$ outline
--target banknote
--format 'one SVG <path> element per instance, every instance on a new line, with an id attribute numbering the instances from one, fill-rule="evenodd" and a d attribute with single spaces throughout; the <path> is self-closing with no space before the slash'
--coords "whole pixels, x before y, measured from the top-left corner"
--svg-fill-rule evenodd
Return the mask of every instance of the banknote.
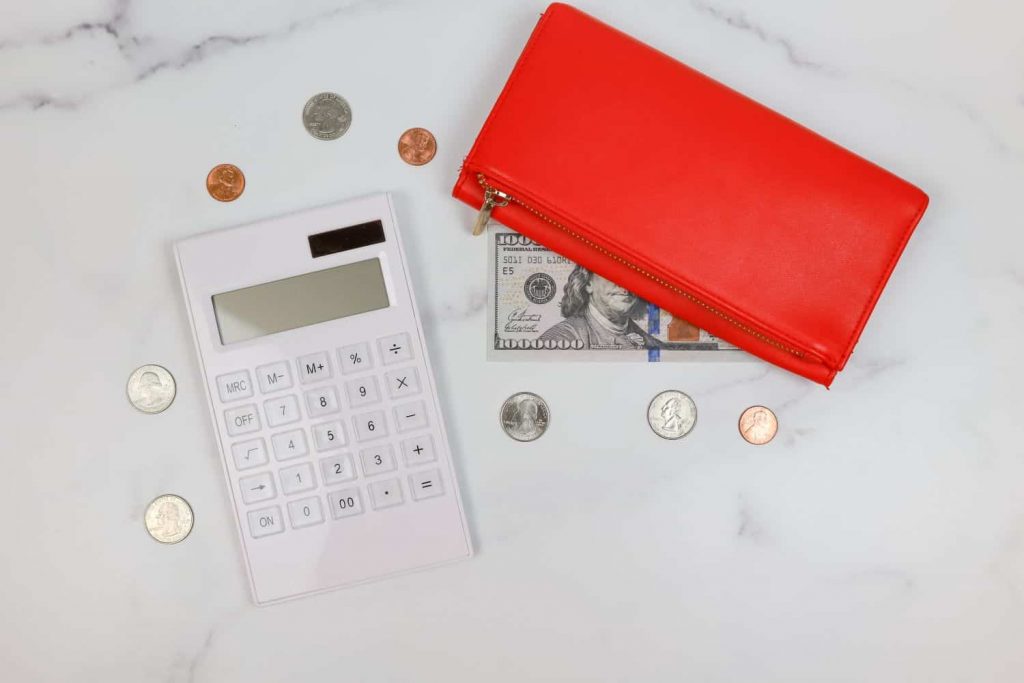
<path id="1" fill-rule="evenodd" d="M 489 231 L 488 358 L 492 360 L 605 360 L 654 362 L 676 360 L 743 360 L 752 358 L 735 346 L 648 302 L 520 234 L 493 223 Z"/>

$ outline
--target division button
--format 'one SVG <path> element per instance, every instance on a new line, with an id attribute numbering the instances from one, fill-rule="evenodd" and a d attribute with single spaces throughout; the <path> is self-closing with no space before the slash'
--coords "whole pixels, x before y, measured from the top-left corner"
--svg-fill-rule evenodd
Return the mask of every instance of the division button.
<path id="1" fill-rule="evenodd" d="M 413 356 L 408 334 L 404 333 L 399 333 L 394 335 L 389 336 L 378 339 L 378 343 L 379 351 L 385 365 L 393 364 L 412 359 Z"/>

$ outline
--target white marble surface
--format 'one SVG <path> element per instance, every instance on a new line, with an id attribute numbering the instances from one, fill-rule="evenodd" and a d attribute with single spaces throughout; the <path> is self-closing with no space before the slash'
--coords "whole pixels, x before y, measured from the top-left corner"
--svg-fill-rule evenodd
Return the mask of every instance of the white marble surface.
<path id="1" fill-rule="evenodd" d="M 0 276 L 3 556 L 0 562 L 0 670 L 5 681 L 818 681 L 1015 681 L 1024 679 L 1024 428 L 1020 415 L 1024 318 L 1024 227 L 1019 202 L 1024 183 L 1024 5 L 998 0 L 583 1 L 583 8 L 861 152 L 926 188 L 933 201 L 846 371 L 829 391 L 762 364 L 536 366 L 484 361 L 485 243 L 468 235 L 470 211 L 448 197 L 457 169 L 544 4 L 509 0 L 241 2 L 130 0 L 4 2 L 0 6 L 0 219 L 6 260 Z M 470 562 L 268 608 L 251 605 L 169 247 L 178 237 L 381 189 L 394 191 L 454 442 L 478 555 Z M 531 445 L 514 444 L 500 433 L 494 414 L 504 396 L 525 387 L 547 396 L 555 416 L 549 434 Z M 147 538 L 140 521 L 145 502 L 166 490 L 183 494 L 194 505 L 198 526 L 185 543 L 165 548 Z M 642 418 L 649 397 L 666 386 L 685 389 L 700 405 L 699 427 L 681 443 L 660 441 Z M 135 413 L 123 397 L 127 374 L 142 362 L 161 362 L 176 374 L 181 389 L 173 408 L 157 417 Z M 308 95 L 335 90 L 353 103 L 354 127 L 340 142 L 320 143 L 303 132 L 298 115 Z M 775 408 L 783 426 L 778 440 L 758 450 L 741 441 L 734 426 L 740 410 L 755 401 Z M 408 168 L 394 154 L 396 136 L 413 124 L 433 129 L 442 147 L 434 163 Z M 249 184 L 241 200 L 224 206 L 205 195 L 207 169 L 227 160 L 245 169 Z"/>

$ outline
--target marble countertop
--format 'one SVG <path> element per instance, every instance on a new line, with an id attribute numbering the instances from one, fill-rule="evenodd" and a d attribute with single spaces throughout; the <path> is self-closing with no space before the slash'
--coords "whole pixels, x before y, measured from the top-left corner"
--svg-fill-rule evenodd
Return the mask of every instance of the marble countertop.
<path id="1" fill-rule="evenodd" d="M 468 235 L 472 212 L 448 196 L 458 167 L 545 4 L 507 0 L 232 2 L 126 0 L 14 3 L 0 5 L 0 189 L 5 265 L 0 276 L 4 545 L 0 571 L 0 667 L 6 681 L 779 681 L 1013 681 L 1024 679 L 1024 423 L 1020 417 L 1024 331 L 1024 71 L 1024 5 L 999 0 L 584 1 L 580 7 L 919 183 L 933 200 L 848 366 L 829 391 L 762 363 L 543 365 L 485 361 L 486 243 Z M 393 192 L 454 447 L 477 556 L 468 562 L 264 608 L 251 603 L 170 245 L 183 236 L 381 190 Z M 502 399 L 521 388 L 546 396 L 555 418 L 547 435 L 529 445 L 502 435 L 494 415 Z M 681 443 L 658 440 L 642 417 L 651 395 L 670 386 L 689 392 L 700 408 L 699 427 Z M 163 492 L 179 492 L 195 507 L 196 529 L 184 543 L 163 547 L 147 537 L 140 520 L 146 501 Z M 338 143 L 317 142 L 303 131 L 298 114 L 309 95 L 326 90 L 342 93 L 354 107 L 353 129 Z M 163 415 L 142 416 L 124 400 L 130 370 L 148 361 L 164 364 L 178 379 L 179 397 Z M 773 407 L 782 423 L 778 439 L 761 449 L 744 444 L 735 430 L 738 413 L 755 402 Z M 407 167 L 394 152 L 398 134 L 412 125 L 432 129 L 441 149 L 428 167 Z M 204 192 L 205 173 L 221 161 L 240 165 L 249 183 L 241 200 L 221 205 Z"/>

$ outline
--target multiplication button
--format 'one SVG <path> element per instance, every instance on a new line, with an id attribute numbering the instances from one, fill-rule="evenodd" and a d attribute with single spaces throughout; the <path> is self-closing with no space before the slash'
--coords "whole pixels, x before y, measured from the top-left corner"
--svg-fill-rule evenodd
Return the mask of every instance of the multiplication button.
<path id="1" fill-rule="evenodd" d="M 253 397 L 253 389 L 250 378 L 249 371 L 242 370 L 217 377 L 217 384 L 219 396 L 222 402 L 228 402 Z"/>
<path id="2" fill-rule="evenodd" d="M 298 373 L 303 384 L 311 383 L 332 377 L 333 373 L 331 366 L 331 362 L 330 355 L 326 352 L 317 352 L 300 357 L 297 361 Z"/>
<path id="3" fill-rule="evenodd" d="M 388 387 L 388 391 L 390 396 L 397 399 L 417 394 L 421 391 L 418 372 L 415 367 L 409 367 L 391 371 L 386 373 L 385 380 Z"/>
<path id="4" fill-rule="evenodd" d="M 235 408 L 229 409 L 224 412 L 227 431 L 230 436 L 236 436 L 257 431 L 261 428 L 259 417 L 255 405 L 251 404 Z"/>
<path id="5" fill-rule="evenodd" d="M 378 344 L 381 357 L 385 365 L 406 361 L 413 357 L 408 334 L 404 333 L 400 333 L 378 339 Z"/>
<path id="6" fill-rule="evenodd" d="M 249 512 L 247 516 L 250 532 L 253 538 L 258 538 L 283 532 L 284 530 L 284 524 L 280 509 L 277 505 Z"/>

